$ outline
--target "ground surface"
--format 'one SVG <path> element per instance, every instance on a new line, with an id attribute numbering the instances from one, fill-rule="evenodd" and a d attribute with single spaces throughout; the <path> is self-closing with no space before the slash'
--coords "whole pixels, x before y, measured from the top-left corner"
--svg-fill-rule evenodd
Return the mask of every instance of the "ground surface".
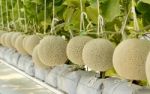
<path id="1" fill-rule="evenodd" d="M 12 69 L 1 63 L 0 64 L 0 94 L 56 94 L 42 87 L 36 83 L 29 79 L 23 76 L 17 72 Z"/>

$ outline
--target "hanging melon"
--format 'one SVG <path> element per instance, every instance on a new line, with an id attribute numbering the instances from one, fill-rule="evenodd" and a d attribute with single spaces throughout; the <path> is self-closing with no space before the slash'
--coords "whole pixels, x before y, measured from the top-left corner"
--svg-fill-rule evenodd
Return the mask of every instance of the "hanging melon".
<path id="1" fill-rule="evenodd" d="M 21 35 L 21 32 L 16 32 L 12 34 L 11 40 L 11 44 L 13 47 L 14 49 L 15 47 L 15 42 L 18 36 Z"/>
<path id="2" fill-rule="evenodd" d="M 93 70 L 98 71 L 107 71 L 109 69 L 113 68 L 112 59 L 113 54 L 114 50 L 114 48 L 113 44 L 109 41 L 105 39 L 94 39 L 86 43 L 85 47 L 84 45 L 82 56 L 83 56 L 83 60 L 85 64 L 86 65 Z"/>
<path id="3" fill-rule="evenodd" d="M 67 61 L 66 50 L 67 43 L 62 37 L 58 36 L 47 36 L 43 38 L 40 42 L 38 50 L 38 55 L 42 63 L 48 66 L 54 66 L 58 65 L 63 64 Z"/>
<path id="4" fill-rule="evenodd" d="M 121 77 L 132 80 L 144 80 L 146 79 L 145 68 L 145 64 L 148 53 L 150 50 L 150 41 L 137 39 L 129 39 L 125 40 L 119 44 L 116 48 L 114 52 L 113 59 L 113 64 L 116 71 Z"/>
<path id="5" fill-rule="evenodd" d="M 69 41 L 69 42 L 67 46 L 67 55 L 70 60 L 74 63 L 80 65 L 84 65 L 82 58 L 82 54 L 83 48 L 86 43 L 92 39 L 91 37 L 85 36 L 77 36 L 73 38 Z"/>
<path id="6" fill-rule="evenodd" d="M 150 51 L 148 57 L 147 55 L 146 66 L 146 73 L 147 79 L 150 85 Z"/>
<path id="7" fill-rule="evenodd" d="M 49 66 L 44 65 L 40 60 L 37 52 L 38 50 L 38 45 L 34 47 L 32 55 L 32 59 L 35 65 L 36 65 L 42 68 L 48 68 Z"/>
<path id="8" fill-rule="evenodd" d="M 0 34 L 0 44 L 4 44 L 2 43 L 3 41 L 3 35 L 7 32 L 1 31 Z"/>
<path id="9" fill-rule="evenodd" d="M 8 47 L 7 42 L 7 37 L 9 33 L 7 32 L 8 33 L 4 34 L 3 41 L 3 45 L 6 47 Z"/>
<path id="10" fill-rule="evenodd" d="M 40 42 L 40 37 L 36 35 L 28 35 L 30 36 L 26 36 L 23 43 L 24 43 L 24 48 L 28 53 L 28 54 L 32 55 L 33 50 L 36 45 Z"/>
<path id="11" fill-rule="evenodd" d="M 11 38 L 14 32 L 9 32 L 7 36 L 6 37 L 6 45 L 10 48 L 12 48 L 13 47 L 11 43 Z"/>
<path id="12" fill-rule="evenodd" d="M 5 34 L 6 33 L 2 34 L 1 38 L 0 36 L 1 42 L 1 43 L 4 47 L 4 38 Z"/>
<path id="13" fill-rule="evenodd" d="M 23 40 L 25 36 L 23 35 L 19 35 L 16 40 L 15 45 L 15 47 L 19 53 L 23 54 L 27 54 L 27 53 L 23 47 Z"/>

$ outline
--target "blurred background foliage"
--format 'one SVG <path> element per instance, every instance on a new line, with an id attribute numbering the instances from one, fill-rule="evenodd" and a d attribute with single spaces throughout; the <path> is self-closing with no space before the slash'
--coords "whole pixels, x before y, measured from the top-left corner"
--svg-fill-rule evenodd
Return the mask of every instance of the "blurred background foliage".
<path id="1" fill-rule="evenodd" d="M 101 15 L 105 24 L 101 27 L 103 28 L 103 33 L 101 33 L 99 37 L 104 37 L 108 39 L 117 44 L 121 41 L 122 37 L 122 33 L 123 34 L 127 37 L 138 37 L 143 34 L 150 32 L 150 0 L 99 0 L 99 6 L 100 14 L 98 14 L 98 5 L 97 0 L 55 0 L 55 11 L 54 16 L 57 21 L 55 21 L 55 30 L 54 32 L 58 35 L 65 36 L 68 40 L 72 34 L 73 36 L 80 35 L 88 35 L 96 38 L 97 36 L 98 20 L 98 15 Z M 0 19 L 0 30 L 25 32 L 27 34 L 34 34 L 32 33 L 41 34 L 50 34 L 52 19 L 53 21 L 53 0 L 0 0 L 0 14 L 1 12 Z M 81 13 L 83 12 L 87 13 L 86 14 L 83 19 L 85 24 L 85 29 L 81 31 L 80 25 L 81 21 Z M 83 11 L 81 11 L 81 1 L 82 3 Z"/>

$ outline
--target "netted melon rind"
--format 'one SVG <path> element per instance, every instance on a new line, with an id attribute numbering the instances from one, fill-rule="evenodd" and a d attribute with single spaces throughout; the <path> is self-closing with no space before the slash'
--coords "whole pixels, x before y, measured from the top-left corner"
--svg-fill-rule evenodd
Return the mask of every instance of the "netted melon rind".
<path id="1" fill-rule="evenodd" d="M 63 64 L 67 61 L 66 50 L 67 43 L 62 37 L 58 36 L 46 36 L 48 37 L 44 37 L 40 42 L 38 50 L 38 55 L 42 63 L 48 66 L 56 66 L 62 64 Z"/>
<path id="2" fill-rule="evenodd" d="M 6 45 L 10 48 L 12 48 L 13 47 L 11 43 L 11 38 L 14 32 L 9 32 L 6 37 Z"/>
<path id="3" fill-rule="evenodd" d="M 23 54 L 27 54 L 27 53 L 24 48 L 23 45 L 23 40 L 25 36 L 23 35 L 19 35 L 21 36 L 18 36 L 15 43 L 15 47 L 19 53 Z"/>
<path id="4" fill-rule="evenodd" d="M 94 39 L 88 42 L 87 43 L 84 47 L 83 50 L 82 57 L 85 64 L 86 65 L 93 70 L 98 71 L 107 71 L 109 69 L 113 68 L 112 59 L 113 54 L 114 50 L 114 48 L 113 44 L 109 41 L 105 39 L 101 39 L 97 38 L 99 39 Z"/>
<path id="5" fill-rule="evenodd" d="M 4 34 L 3 39 L 3 45 L 6 47 L 8 47 L 7 42 L 7 37 L 9 33 L 8 32 Z"/>
<path id="6" fill-rule="evenodd" d="M 24 48 L 28 53 L 28 54 L 32 55 L 33 50 L 35 46 L 39 44 L 40 40 L 40 37 L 36 35 L 30 35 L 26 37 L 25 36 L 24 43 Z"/>
<path id="7" fill-rule="evenodd" d="M 12 34 L 11 40 L 11 44 L 13 47 L 14 48 L 15 48 L 15 44 L 17 37 L 21 35 L 21 33 L 20 32 L 16 32 Z"/>
<path id="8" fill-rule="evenodd" d="M 6 32 L 5 31 L 1 31 L 0 34 L 0 44 L 3 45 L 3 36 Z"/>
<path id="9" fill-rule="evenodd" d="M 37 52 L 38 50 L 38 45 L 33 49 L 32 58 L 32 59 L 35 65 L 40 67 L 43 68 L 49 68 L 49 66 L 44 65 L 40 60 Z"/>
<path id="10" fill-rule="evenodd" d="M 146 64 L 146 73 L 147 79 L 150 85 L 150 51 L 147 57 Z"/>
<path id="11" fill-rule="evenodd" d="M 128 39 L 124 41 L 119 44 L 116 48 L 114 52 L 113 59 L 113 64 L 116 71 L 121 77 L 132 80 L 144 80 L 146 79 L 145 68 L 146 56 L 147 58 L 148 53 L 150 50 L 150 41 L 137 39 Z"/>
<path id="12" fill-rule="evenodd" d="M 69 42 L 67 46 L 67 55 L 68 59 L 72 61 L 74 63 L 80 65 L 84 65 L 82 58 L 82 52 L 85 44 L 92 39 L 91 37 L 87 36 L 77 36 L 73 38 L 72 38 Z"/>

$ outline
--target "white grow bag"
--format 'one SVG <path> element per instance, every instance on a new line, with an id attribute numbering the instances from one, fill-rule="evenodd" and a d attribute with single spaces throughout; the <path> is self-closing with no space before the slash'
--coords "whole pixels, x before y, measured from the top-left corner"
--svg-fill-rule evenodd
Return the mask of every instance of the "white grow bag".
<path id="1" fill-rule="evenodd" d="M 32 76 L 34 76 L 35 73 L 34 68 L 34 64 L 32 62 L 32 58 L 30 56 L 26 55 L 21 55 L 18 62 L 18 68 L 23 71 L 24 71 L 28 74 Z"/>
<path id="2" fill-rule="evenodd" d="M 49 73 L 46 78 L 45 81 L 46 83 L 56 88 L 57 88 L 57 81 L 59 78 L 58 79 L 59 75 L 60 75 L 64 73 L 66 73 L 72 71 L 73 71 L 73 70 L 72 66 L 66 65 L 61 65 L 54 67 Z"/>
<path id="3" fill-rule="evenodd" d="M 19 58 L 21 57 L 21 54 L 20 54 L 16 52 L 12 54 L 11 57 L 11 61 L 13 66 L 17 67 L 18 65 Z"/>
<path id="4" fill-rule="evenodd" d="M 4 59 L 4 55 L 6 51 L 8 48 L 4 47 L 5 46 L 0 46 L 0 57 L 3 61 Z"/>
<path id="5" fill-rule="evenodd" d="M 63 91 L 64 91 L 68 94 L 76 94 L 78 84 L 81 77 L 84 76 L 89 75 L 89 72 L 80 70 L 77 71 L 69 72 L 64 73 L 60 75 L 59 74 L 57 81 L 58 79 L 58 83 L 56 84 L 58 84 L 58 88 Z"/>
<path id="6" fill-rule="evenodd" d="M 50 68 L 42 68 L 38 66 L 35 65 L 34 67 L 35 69 L 35 77 L 40 80 L 45 81 L 46 77 L 50 71 L 52 69 Z"/>
<path id="7" fill-rule="evenodd" d="M 77 89 L 77 93 L 75 94 L 104 94 L 102 93 L 103 89 L 103 83 L 105 79 L 99 79 L 95 77 L 95 74 L 91 73 L 92 74 L 89 73 L 88 75 L 81 77 L 80 81 L 79 81 Z"/>

